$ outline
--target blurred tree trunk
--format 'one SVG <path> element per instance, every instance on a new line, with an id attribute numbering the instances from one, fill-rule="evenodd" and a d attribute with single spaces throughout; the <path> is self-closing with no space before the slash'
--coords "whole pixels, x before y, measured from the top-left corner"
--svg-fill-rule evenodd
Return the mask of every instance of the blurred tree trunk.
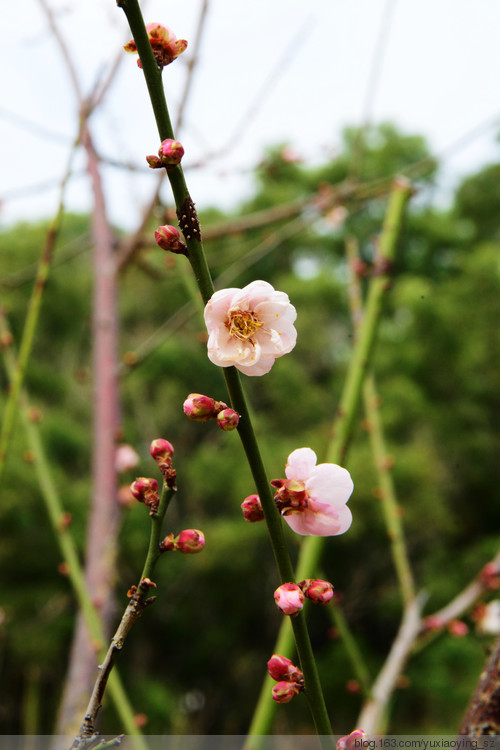
<path id="1" fill-rule="evenodd" d="M 109 637 L 114 611 L 113 588 L 115 579 L 116 545 L 120 515 L 117 500 L 117 482 L 115 466 L 115 451 L 119 425 L 119 402 L 117 372 L 118 330 L 116 262 L 115 255 L 115 239 L 106 215 L 105 200 L 98 161 L 88 129 L 83 124 L 81 140 L 87 154 L 88 168 L 94 195 L 93 221 L 94 267 L 93 336 L 94 421 L 93 434 L 93 485 L 87 537 L 85 565 L 86 580 L 95 605 L 101 617 L 106 638 Z M 77 733 L 84 714 L 96 675 L 97 660 L 95 646 L 91 643 L 83 618 L 79 613 L 77 620 L 56 728 L 56 734 L 73 735 Z"/>

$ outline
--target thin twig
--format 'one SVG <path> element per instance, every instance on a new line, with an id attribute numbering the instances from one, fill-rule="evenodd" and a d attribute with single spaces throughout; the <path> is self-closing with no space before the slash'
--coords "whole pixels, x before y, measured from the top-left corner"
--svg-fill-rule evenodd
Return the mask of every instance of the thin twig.
<path id="1" fill-rule="evenodd" d="M 172 481 L 169 486 L 163 485 L 161 497 L 157 511 L 151 515 L 151 530 L 147 557 L 138 586 L 129 590 L 130 601 L 126 608 L 119 625 L 112 639 L 105 657 L 99 669 L 99 673 L 78 735 L 73 744 L 72 748 L 84 748 L 89 739 L 96 736 L 95 724 L 97 716 L 101 707 L 104 693 L 117 653 L 121 651 L 128 633 L 136 620 L 141 616 L 145 608 L 152 604 L 155 598 L 150 596 L 151 588 L 156 588 L 156 584 L 151 580 L 158 560 L 161 554 L 160 546 L 162 526 L 166 511 L 176 491 Z"/>
<path id="2" fill-rule="evenodd" d="M 371 696 L 366 702 L 356 723 L 361 728 L 368 734 L 375 733 L 379 729 L 381 720 L 387 708 L 388 703 L 394 690 L 398 678 L 403 670 L 412 647 L 420 631 L 421 623 L 421 612 L 424 599 L 423 595 L 418 595 L 406 608 L 400 628 L 383 667 L 371 688 Z"/>

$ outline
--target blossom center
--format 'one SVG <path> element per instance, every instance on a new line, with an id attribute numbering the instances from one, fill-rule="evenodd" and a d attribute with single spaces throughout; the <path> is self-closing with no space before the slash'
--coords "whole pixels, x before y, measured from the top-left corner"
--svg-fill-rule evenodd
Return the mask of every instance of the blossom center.
<path id="1" fill-rule="evenodd" d="M 229 314 L 226 326 L 229 330 L 229 334 L 241 340 L 248 340 L 253 344 L 252 338 L 254 335 L 263 324 L 259 321 L 254 313 L 250 311 L 244 311 L 238 309 L 234 310 L 229 310 Z"/>

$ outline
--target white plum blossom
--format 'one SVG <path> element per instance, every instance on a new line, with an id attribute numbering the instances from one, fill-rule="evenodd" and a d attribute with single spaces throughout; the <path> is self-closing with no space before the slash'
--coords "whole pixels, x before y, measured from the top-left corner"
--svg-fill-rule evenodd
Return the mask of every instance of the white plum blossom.
<path id="1" fill-rule="evenodd" d="M 225 289 L 215 292 L 206 305 L 204 315 L 209 336 L 208 343 L 208 357 L 215 364 L 222 367 L 234 366 L 244 374 L 254 376 L 266 374 L 271 369 L 275 359 L 291 351 L 295 346 L 297 334 L 293 324 L 298 316 L 286 293 L 277 291 L 268 283 L 261 280 L 252 282 L 242 289 L 236 288 Z"/>
<path id="2" fill-rule="evenodd" d="M 298 504 L 297 510 L 293 508 L 283 513 L 285 520 L 295 533 L 303 535 L 330 536 L 341 534 L 348 530 L 352 522 L 352 514 L 346 504 L 353 490 L 353 482 L 348 471 L 338 465 L 326 463 L 317 465 L 317 456 L 311 448 L 301 448 L 294 451 L 289 455 L 285 471 L 287 479 L 285 483 L 296 495 L 302 491 L 305 493 L 305 501 Z"/>

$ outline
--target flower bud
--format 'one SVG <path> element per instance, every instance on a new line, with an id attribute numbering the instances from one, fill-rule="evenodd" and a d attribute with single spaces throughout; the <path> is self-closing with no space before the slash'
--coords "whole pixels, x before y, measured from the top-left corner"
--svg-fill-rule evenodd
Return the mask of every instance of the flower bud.
<path id="1" fill-rule="evenodd" d="M 141 502 L 145 502 L 146 496 L 152 492 L 158 492 L 158 482 L 153 478 L 140 477 L 135 479 L 130 486 L 130 490 L 135 499 Z"/>
<path id="2" fill-rule="evenodd" d="M 157 512 L 159 503 L 158 488 L 158 482 L 153 478 L 139 477 L 130 486 L 130 490 L 132 494 L 138 501 L 143 503 L 150 508 L 150 516 Z"/>
<path id="3" fill-rule="evenodd" d="M 244 518 L 247 522 L 255 522 L 264 520 L 264 514 L 259 496 L 255 494 L 246 497 L 241 506 Z"/>
<path id="4" fill-rule="evenodd" d="M 303 608 L 305 600 L 305 596 L 299 585 L 292 583 L 284 583 L 274 591 L 274 598 L 277 606 L 283 614 L 293 616 L 295 615 Z"/>
<path id="5" fill-rule="evenodd" d="M 292 682 L 280 681 L 274 686 L 272 690 L 272 694 L 273 700 L 279 703 L 287 703 L 291 701 L 300 691 L 298 685 Z"/>
<path id="6" fill-rule="evenodd" d="M 173 252 L 177 254 L 182 254 L 187 255 L 187 249 L 185 243 L 182 241 L 180 233 L 174 226 L 169 225 L 159 226 L 154 235 L 156 243 L 164 250 Z"/>
<path id="7" fill-rule="evenodd" d="M 487 589 L 492 590 L 500 588 L 500 571 L 496 563 L 491 561 L 484 565 L 478 576 L 479 580 Z"/>
<path id="8" fill-rule="evenodd" d="M 227 405 L 222 402 L 219 402 L 207 396 L 192 392 L 184 402 L 183 409 L 186 416 L 193 421 L 204 422 L 217 417 L 217 414 Z"/>
<path id="9" fill-rule="evenodd" d="M 455 637 L 463 637 L 468 634 L 469 629 L 466 623 L 460 620 L 456 619 L 448 622 L 448 629 L 449 633 Z"/>
<path id="10" fill-rule="evenodd" d="M 115 468 L 118 473 L 125 473 L 135 468 L 139 462 L 139 457 L 135 450 L 129 444 L 122 444 L 117 446 L 115 454 Z"/>
<path id="11" fill-rule="evenodd" d="M 195 529 L 189 529 L 181 532 L 178 536 L 176 542 L 177 549 L 184 554 L 194 554 L 200 552 L 205 545 L 205 538 L 203 532 Z"/>
<path id="12" fill-rule="evenodd" d="M 172 458 L 174 451 L 172 444 L 167 440 L 161 438 L 153 440 L 150 446 L 150 454 L 157 464 L 158 468 L 162 474 L 166 485 L 175 491 L 176 470 L 172 468 Z"/>
<path id="13" fill-rule="evenodd" d="M 361 746 L 364 742 L 369 740 L 369 735 L 360 729 L 356 729 L 348 735 L 342 737 L 337 741 L 336 746 L 337 750 L 353 750 Z"/>
<path id="14" fill-rule="evenodd" d="M 174 449 L 171 443 L 167 440 L 161 438 L 153 440 L 150 446 L 150 453 L 154 460 L 157 461 L 162 459 L 166 460 L 170 459 L 174 453 Z"/>
<path id="15" fill-rule="evenodd" d="M 267 665 L 269 674 L 274 680 L 278 681 L 295 682 L 299 684 L 303 682 L 303 674 L 301 670 L 295 666 L 291 660 L 283 656 L 274 654 L 268 662 Z"/>
<path id="16" fill-rule="evenodd" d="M 163 168 L 163 164 L 161 159 L 156 155 L 146 155 L 146 160 L 150 168 L 154 169 Z"/>
<path id="17" fill-rule="evenodd" d="M 326 581 L 319 579 L 304 579 L 299 585 L 307 598 L 317 604 L 327 604 L 333 597 L 334 592 L 333 585 Z"/>
<path id="18" fill-rule="evenodd" d="M 165 139 L 162 143 L 158 152 L 158 155 L 164 167 L 170 167 L 177 166 L 181 161 L 184 154 L 184 149 L 181 143 L 172 139 Z"/>
<path id="19" fill-rule="evenodd" d="M 237 412 L 230 408 L 226 408 L 219 412 L 217 416 L 217 423 L 218 427 L 224 431 L 231 431 L 237 428 L 239 421 L 239 416 Z"/>

